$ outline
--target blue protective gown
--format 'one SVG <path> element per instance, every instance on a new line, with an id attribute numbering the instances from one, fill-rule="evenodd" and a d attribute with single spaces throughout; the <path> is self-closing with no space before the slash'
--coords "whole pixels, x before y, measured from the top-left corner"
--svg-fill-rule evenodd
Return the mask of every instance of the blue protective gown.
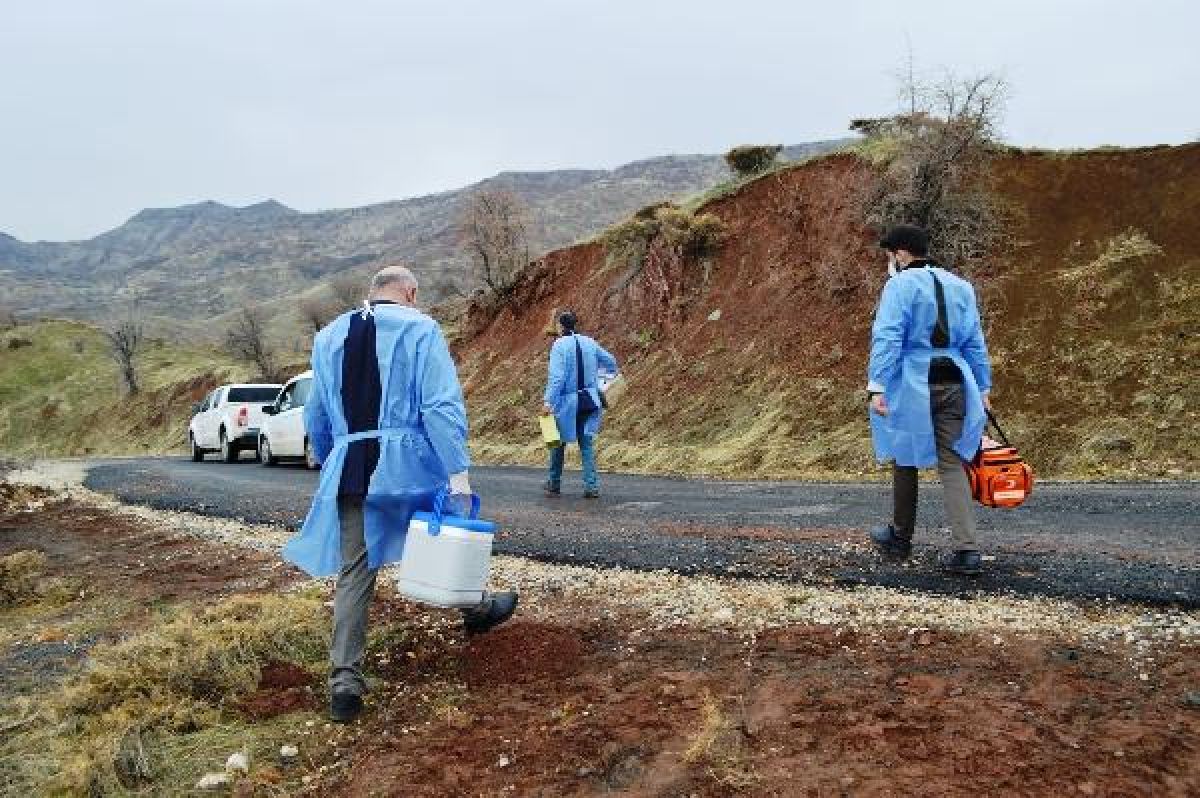
<path id="1" fill-rule="evenodd" d="M 913 267 L 902 271 L 885 284 L 873 327 L 868 379 L 872 390 L 882 389 L 890 412 L 885 418 L 870 411 L 873 444 L 880 463 L 892 460 L 899 466 L 931 467 L 938 463 L 930 403 L 928 375 L 931 357 L 951 357 L 962 375 L 966 404 L 963 432 L 953 448 L 965 461 L 973 458 L 979 449 L 987 420 L 980 395 L 991 390 L 991 370 L 974 291 L 968 282 L 941 268 Z M 931 340 L 938 316 L 934 283 L 931 272 L 935 272 L 944 289 L 950 345 L 943 349 L 932 348 Z"/>
<path id="2" fill-rule="evenodd" d="M 587 336 L 577 334 L 560 336 L 552 346 L 549 358 L 548 378 L 543 401 L 553 409 L 562 442 L 577 442 L 576 417 L 578 406 L 577 392 L 578 388 L 576 342 L 580 345 L 584 370 L 584 384 L 598 409 L 589 416 L 585 424 L 584 434 L 590 437 L 598 434 L 603 416 L 597 377 L 599 368 L 615 373 L 618 369 L 616 359 L 594 340 Z"/>
<path id="3" fill-rule="evenodd" d="M 379 410 L 379 430 L 349 435 L 342 402 L 343 347 L 354 311 L 341 315 L 315 336 L 312 359 L 313 383 L 304 413 L 306 429 L 315 454 L 322 463 L 321 477 L 302 529 L 284 548 L 284 557 L 314 577 L 337 574 L 341 566 L 338 497 L 343 463 L 350 442 L 375 437 L 379 439 L 379 459 L 367 488 L 364 504 L 365 539 L 370 569 L 400 560 L 412 512 L 431 507 L 433 494 L 448 483 L 448 476 L 469 469 L 466 412 L 456 370 L 441 329 L 434 320 L 414 309 L 398 305 L 379 305 L 374 308 L 376 347 L 382 391 Z"/>

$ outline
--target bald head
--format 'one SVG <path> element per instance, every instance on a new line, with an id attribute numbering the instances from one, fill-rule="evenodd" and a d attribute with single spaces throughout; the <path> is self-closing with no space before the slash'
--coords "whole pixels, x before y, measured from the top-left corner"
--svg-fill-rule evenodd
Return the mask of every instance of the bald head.
<path id="1" fill-rule="evenodd" d="M 418 281 L 410 269 L 401 265 L 392 265 L 382 269 L 374 275 L 370 283 L 369 298 L 373 300 L 389 300 L 409 306 L 415 305 L 418 286 Z"/>

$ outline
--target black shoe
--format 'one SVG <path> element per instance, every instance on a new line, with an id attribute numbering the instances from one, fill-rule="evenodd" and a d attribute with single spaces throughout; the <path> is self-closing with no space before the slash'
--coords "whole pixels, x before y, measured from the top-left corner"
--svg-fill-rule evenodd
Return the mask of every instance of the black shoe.
<path id="1" fill-rule="evenodd" d="M 351 723 L 361 714 L 364 704 L 360 694 L 348 692 L 337 692 L 332 695 L 330 703 L 330 717 L 333 722 L 345 724 Z"/>
<path id="2" fill-rule="evenodd" d="M 592 489 L 590 490 L 585 490 L 583 495 L 585 499 L 598 499 L 600 496 L 599 490 Z"/>
<path id="3" fill-rule="evenodd" d="M 550 482 L 546 482 L 544 486 L 545 495 L 548 497 L 557 497 L 561 496 L 561 487 Z"/>
<path id="4" fill-rule="evenodd" d="M 904 561 L 910 557 L 912 547 L 911 540 L 898 536 L 893 526 L 889 524 L 875 527 L 870 532 L 871 540 L 887 559 L 897 561 Z"/>
<path id="5" fill-rule="evenodd" d="M 983 571 L 981 553 L 973 550 L 957 550 L 952 552 L 947 552 L 940 557 L 939 563 L 943 571 L 953 574 L 962 575 L 978 575 Z"/>
<path id="6" fill-rule="evenodd" d="M 462 610 L 465 630 L 468 635 L 475 635 L 484 633 L 508 620 L 515 612 L 518 602 L 518 594 L 514 591 L 503 592 L 486 594 L 484 600 L 477 607 Z"/>

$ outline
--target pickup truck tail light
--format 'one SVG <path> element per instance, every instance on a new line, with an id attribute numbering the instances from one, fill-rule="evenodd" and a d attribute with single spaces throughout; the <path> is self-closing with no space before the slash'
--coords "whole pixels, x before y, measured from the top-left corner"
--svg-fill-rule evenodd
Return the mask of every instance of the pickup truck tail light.
<path id="1" fill-rule="evenodd" d="M 243 406 L 238 412 L 236 418 L 236 422 L 239 427 L 245 427 L 248 423 L 248 408 Z"/>

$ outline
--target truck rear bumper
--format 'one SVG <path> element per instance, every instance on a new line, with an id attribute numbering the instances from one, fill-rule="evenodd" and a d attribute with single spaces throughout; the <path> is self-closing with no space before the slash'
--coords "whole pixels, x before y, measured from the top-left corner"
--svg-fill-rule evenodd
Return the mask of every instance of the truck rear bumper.
<path id="1" fill-rule="evenodd" d="M 229 439 L 230 443 L 236 446 L 248 448 L 253 448 L 257 447 L 259 432 L 259 428 L 246 428 L 237 433 Z"/>

